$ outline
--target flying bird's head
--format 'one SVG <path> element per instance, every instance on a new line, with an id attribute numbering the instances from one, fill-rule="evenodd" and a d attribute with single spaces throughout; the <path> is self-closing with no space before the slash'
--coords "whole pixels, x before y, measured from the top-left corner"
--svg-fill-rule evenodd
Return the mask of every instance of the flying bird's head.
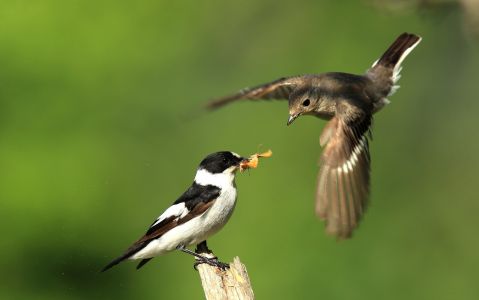
<path id="1" fill-rule="evenodd" d="M 320 101 L 318 93 L 316 91 L 309 89 L 304 89 L 292 93 L 289 99 L 289 117 L 287 123 L 289 125 L 297 118 L 302 115 L 311 114 L 314 112 Z"/>

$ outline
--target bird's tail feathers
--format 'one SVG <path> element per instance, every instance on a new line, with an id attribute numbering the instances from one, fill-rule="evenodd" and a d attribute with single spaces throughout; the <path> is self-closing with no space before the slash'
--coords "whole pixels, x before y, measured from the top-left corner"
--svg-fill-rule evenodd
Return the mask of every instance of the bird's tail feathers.
<path id="1" fill-rule="evenodd" d="M 139 270 L 141 268 L 153 258 L 148 258 L 146 259 L 142 259 L 138 265 L 137 265 L 136 269 Z"/>
<path id="2" fill-rule="evenodd" d="M 146 243 L 141 243 L 139 244 L 135 244 L 131 247 L 122 255 L 118 257 L 105 266 L 100 272 L 104 272 L 123 261 L 129 258 L 136 253 L 142 249 L 146 246 Z M 147 262 L 143 262 L 145 263 L 139 263 L 141 264 L 138 268 Z"/>
<path id="3" fill-rule="evenodd" d="M 395 86 L 400 77 L 401 64 L 407 56 L 420 42 L 422 38 L 414 34 L 408 33 L 403 33 L 398 37 L 377 61 L 372 66 L 366 74 L 379 84 L 383 86 L 389 85 L 388 94 L 392 94 L 399 86 Z"/>

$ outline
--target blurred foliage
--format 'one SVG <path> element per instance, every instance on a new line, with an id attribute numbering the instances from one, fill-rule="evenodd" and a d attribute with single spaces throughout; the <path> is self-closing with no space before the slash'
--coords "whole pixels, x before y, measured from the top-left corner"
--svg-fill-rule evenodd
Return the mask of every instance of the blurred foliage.
<path id="1" fill-rule="evenodd" d="M 411 10 L 395 13 L 375 9 L 369 3 L 353 1 L 202 1 L 115 1 L 3 0 L 0 4 L 0 220 L 2 230 L 0 267 L 0 299 L 201 299 L 202 292 L 197 274 L 192 269 L 193 258 L 178 252 L 155 259 L 138 273 L 129 261 L 102 275 L 97 271 L 127 247 L 191 183 L 196 166 L 204 155 L 225 148 L 246 155 L 271 147 L 275 156 L 262 162 L 260 168 L 238 176 L 239 200 L 236 211 L 228 225 L 208 242 L 211 248 L 226 262 L 238 254 L 249 269 L 257 299 L 479 299 L 479 241 L 477 237 L 479 202 L 477 183 L 479 142 L 477 133 L 479 46 L 463 32 L 462 12 L 457 7 L 440 14 Z M 398 34 L 405 31 L 417 33 L 425 39 L 404 63 L 402 87 L 391 99 L 392 103 L 375 116 L 374 140 L 371 145 L 373 162 L 371 206 L 353 240 L 338 242 L 324 234 L 323 224 L 314 217 L 313 205 L 319 148 L 318 137 L 324 122 L 306 117 L 286 128 L 287 110 L 285 102 L 239 103 L 208 115 L 198 110 L 205 100 L 283 76 L 328 71 L 364 72 Z"/>
<path id="2" fill-rule="evenodd" d="M 463 29 L 465 34 L 479 37 L 479 0 L 367 0 L 377 8 L 392 12 L 399 12 L 409 10 L 415 10 L 420 13 L 424 12 L 428 14 L 447 14 L 452 11 L 460 11 L 461 17 L 463 20 Z"/>

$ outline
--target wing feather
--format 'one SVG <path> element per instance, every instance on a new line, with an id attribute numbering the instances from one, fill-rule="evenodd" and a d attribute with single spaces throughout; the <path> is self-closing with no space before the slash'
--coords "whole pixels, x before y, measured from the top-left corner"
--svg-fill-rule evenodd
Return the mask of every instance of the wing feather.
<path id="1" fill-rule="evenodd" d="M 347 238 L 351 236 L 352 232 L 357 226 L 366 208 L 369 195 L 370 161 L 368 146 L 372 116 L 362 110 L 356 109 L 345 101 L 345 107 L 339 107 L 336 115 L 326 126 L 322 135 L 321 142 L 325 147 L 320 159 L 320 168 L 318 176 L 318 184 L 316 202 L 316 213 L 321 219 L 326 220 L 326 230 L 330 235 L 335 235 L 339 238 Z"/>
<path id="2" fill-rule="evenodd" d="M 200 186 L 195 183 L 159 217 L 153 223 L 144 235 L 140 238 L 127 249 L 124 254 L 115 259 L 102 269 L 102 272 L 105 271 L 124 260 L 129 258 L 144 248 L 153 240 L 159 238 L 168 231 L 196 217 L 200 216 L 208 210 L 214 203 L 220 192 L 219 187 L 209 186 Z M 143 260 L 138 266 L 137 268 L 141 268 L 149 260 Z"/>
<path id="3" fill-rule="evenodd" d="M 206 106 L 206 108 L 211 109 L 216 109 L 235 101 L 244 99 L 251 100 L 269 100 L 274 99 L 279 100 L 281 99 L 288 100 L 291 93 L 294 89 L 300 82 L 300 77 L 289 77 L 285 78 L 281 78 L 271 82 L 253 87 L 249 88 L 245 88 L 234 94 L 210 101 Z"/>

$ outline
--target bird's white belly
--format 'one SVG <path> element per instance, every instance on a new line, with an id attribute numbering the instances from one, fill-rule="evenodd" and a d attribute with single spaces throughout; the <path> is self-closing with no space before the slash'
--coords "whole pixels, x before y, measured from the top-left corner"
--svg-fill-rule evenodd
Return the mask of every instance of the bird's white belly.
<path id="1" fill-rule="evenodd" d="M 235 207 L 237 193 L 235 188 L 232 184 L 231 188 L 223 188 L 221 193 L 212 206 L 203 214 L 188 221 L 187 222 L 172 229 L 167 232 L 158 239 L 152 241 L 144 248 L 129 258 L 132 259 L 138 259 L 149 258 L 163 254 L 170 251 L 175 250 L 178 245 L 185 245 L 185 246 L 197 244 L 203 241 L 220 230 L 226 223 L 232 214 Z"/>

